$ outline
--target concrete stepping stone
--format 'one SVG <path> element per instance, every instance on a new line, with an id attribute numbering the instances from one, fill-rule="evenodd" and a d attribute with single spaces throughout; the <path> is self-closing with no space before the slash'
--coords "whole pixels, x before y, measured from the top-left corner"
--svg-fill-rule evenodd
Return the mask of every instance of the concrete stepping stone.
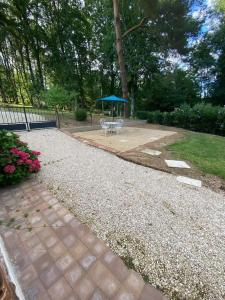
<path id="1" fill-rule="evenodd" d="M 140 152 L 154 156 L 159 156 L 162 152 L 156 150 L 150 149 L 145 149 Z"/>
<path id="2" fill-rule="evenodd" d="M 121 139 L 120 142 L 125 143 L 129 141 L 125 139 Z"/>
<path id="3" fill-rule="evenodd" d="M 190 169 L 190 167 L 187 163 L 183 161 L 173 160 L 165 160 L 166 163 L 168 167 L 173 168 L 183 168 Z"/>
<path id="4" fill-rule="evenodd" d="M 194 179 L 187 177 L 182 176 L 178 176 L 177 179 L 177 181 L 183 183 L 194 186 L 198 187 L 202 187 L 202 181 Z"/>

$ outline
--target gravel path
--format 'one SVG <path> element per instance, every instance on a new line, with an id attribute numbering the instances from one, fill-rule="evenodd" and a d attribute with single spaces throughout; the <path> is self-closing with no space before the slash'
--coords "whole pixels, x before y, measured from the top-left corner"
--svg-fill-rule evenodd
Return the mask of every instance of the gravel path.
<path id="1" fill-rule="evenodd" d="M 133 164 L 122 160 L 111 154 L 81 143 L 57 130 L 43 130 L 21 134 L 23 139 L 29 143 L 32 148 L 42 152 L 43 169 L 39 176 L 65 205 L 70 208 L 84 221 L 120 255 L 124 256 L 138 270 L 154 285 L 159 288 L 172 299 L 225 299 L 225 200 L 223 196 L 205 188 L 200 189 L 178 183 L 173 175 L 168 174 Z"/>

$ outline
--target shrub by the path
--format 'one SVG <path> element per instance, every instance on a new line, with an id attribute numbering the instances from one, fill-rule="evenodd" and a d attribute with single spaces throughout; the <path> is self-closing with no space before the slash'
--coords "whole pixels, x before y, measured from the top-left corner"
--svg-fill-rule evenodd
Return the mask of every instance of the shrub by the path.
<path id="1" fill-rule="evenodd" d="M 18 183 L 28 177 L 33 173 L 37 173 L 41 167 L 38 157 L 41 153 L 37 151 L 33 151 L 29 149 L 26 143 L 22 142 L 16 134 L 5 130 L 0 130 L 0 186 L 4 186 Z"/>
<path id="2" fill-rule="evenodd" d="M 76 109 L 75 115 L 75 119 L 78 121 L 85 121 L 87 118 L 87 114 L 86 110 L 82 109 L 78 109 L 77 111 Z"/>

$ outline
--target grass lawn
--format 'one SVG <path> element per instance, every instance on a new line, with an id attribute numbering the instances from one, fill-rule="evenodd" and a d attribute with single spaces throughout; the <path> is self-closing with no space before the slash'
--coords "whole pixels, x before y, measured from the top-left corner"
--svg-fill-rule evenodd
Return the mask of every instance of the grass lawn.
<path id="1" fill-rule="evenodd" d="M 213 135 L 196 133 L 188 133 L 185 138 L 178 142 L 169 146 L 168 145 L 168 149 L 174 153 L 178 157 L 182 159 L 187 160 L 191 162 L 195 165 L 202 171 L 205 173 L 213 174 L 225 179 L 225 138 L 223 137 Z"/>

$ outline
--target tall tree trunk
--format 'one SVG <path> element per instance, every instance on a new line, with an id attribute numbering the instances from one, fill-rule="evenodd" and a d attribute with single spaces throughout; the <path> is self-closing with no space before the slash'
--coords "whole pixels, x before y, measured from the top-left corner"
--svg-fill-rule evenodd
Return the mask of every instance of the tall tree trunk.
<path id="1" fill-rule="evenodd" d="M 124 56 L 122 42 L 121 27 L 121 23 L 119 9 L 119 0 L 113 0 L 114 16 L 114 21 L 116 36 L 116 48 L 118 57 L 118 61 L 120 70 L 121 83 L 122 87 L 123 98 L 128 99 L 128 91 L 127 76 L 126 72 Z M 128 115 L 128 108 L 126 104 L 126 118 Z"/>

